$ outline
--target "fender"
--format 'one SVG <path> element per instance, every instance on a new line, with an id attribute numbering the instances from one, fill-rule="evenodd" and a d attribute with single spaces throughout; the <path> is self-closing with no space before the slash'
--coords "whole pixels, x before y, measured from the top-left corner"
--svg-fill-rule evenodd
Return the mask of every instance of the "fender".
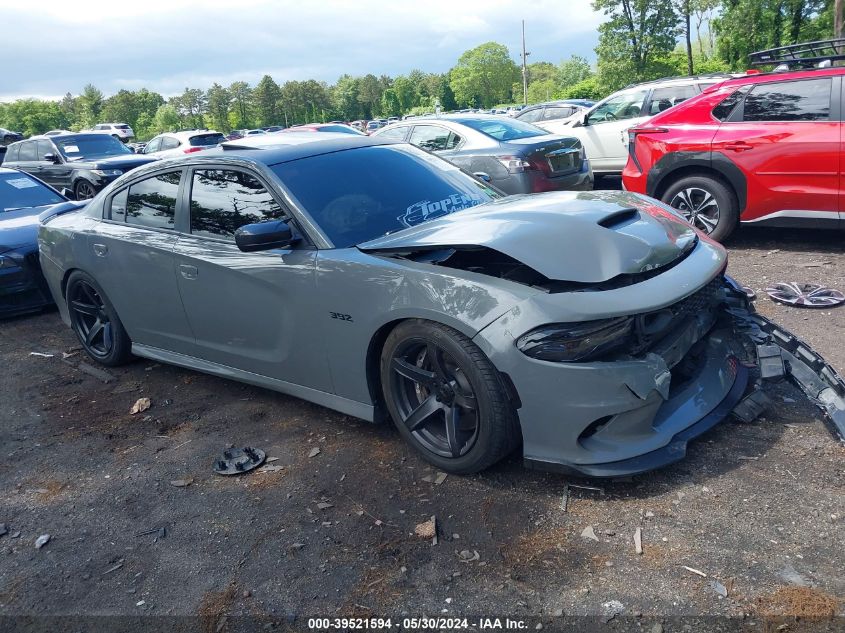
<path id="1" fill-rule="evenodd" d="M 681 169 L 696 168 L 716 172 L 728 181 L 736 194 L 738 201 L 740 214 L 745 210 L 747 202 L 747 180 L 741 169 L 726 156 L 722 153 L 706 151 L 708 152 L 674 152 L 664 155 L 650 170 L 647 177 L 647 189 L 646 193 L 650 196 L 657 198 L 656 193 L 662 191 L 668 182 L 667 178 Z"/>

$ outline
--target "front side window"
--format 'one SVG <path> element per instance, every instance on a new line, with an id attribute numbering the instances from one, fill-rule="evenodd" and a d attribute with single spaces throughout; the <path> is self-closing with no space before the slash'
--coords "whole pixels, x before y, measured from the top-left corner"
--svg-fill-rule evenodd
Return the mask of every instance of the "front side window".
<path id="1" fill-rule="evenodd" d="M 173 229 L 175 225 L 175 209 L 181 175 L 181 171 L 174 171 L 161 174 L 151 177 L 129 186 L 125 208 L 125 223 L 146 227 L 164 229 Z M 112 219 L 121 219 L 115 216 L 115 202 L 120 197 L 116 195 L 112 202 Z"/>
<path id="2" fill-rule="evenodd" d="M 788 81 L 754 86 L 744 101 L 743 121 L 754 121 L 765 122 L 826 121 L 830 119 L 832 81 L 830 77 L 800 81 Z"/>
<path id="3" fill-rule="evenodd" d="M 47 154 L 55 154 L 52 144 L 48 141 L 44 140 L 39 140 L 37 143 L 38 161 L 45 161 Z"/>
<path id="4" fill-rule="evenodd" d="M 235 231 L 242 226 L 282 218 L 286 216 L 283 210 L 262 183 L 255 177 L 244 171 L 222 170 L 198 170 L 193 174 L 190 205 L 191 222 L 191 234 L 204 237 L 233 238 Z"/>
<path id="5" fill-rule="evenodd" d="M 638 90 L 621 94 L 610 98 L 595 108 L 589 117 L 589 123 L 593 125 L 622 120 L 640 117 L 643 113 L 642 111 L 648 90 Z"/>
<path id="6" fill-rule="evenodd" d="M 412 146 L 399 144 L 358 148 L 295 160 L 273 166 L 273 170 L 337 248 L 344 248 L 499 198 L 499 194 L 446 161 Z"/>

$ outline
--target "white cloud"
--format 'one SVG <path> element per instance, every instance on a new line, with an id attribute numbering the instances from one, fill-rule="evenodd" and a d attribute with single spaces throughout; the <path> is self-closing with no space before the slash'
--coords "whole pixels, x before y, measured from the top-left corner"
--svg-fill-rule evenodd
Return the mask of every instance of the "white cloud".
<path id="1" fill-rule="evenodd" d="M 323 0 L 319 3 L 287 0 L 154 0 L 117 4 L 110 0 L 43 0 L 30 8 L 23 4 L 3 9 L 12 28 L 4 31 L 4 50 L 15 52 L 16 63 L 5 66 L 0 99 L 6 100 L 18 95 L 53 95 L 79 91 L 89 81 L 108 94 L 122 88 L 147 87 L 167 95 L 181 92 L 186 86 L 206 88 L 214 81 L 226 85 L 238 79 L 254 83 L 267 72 L 278 81 L 313 78 L 333 83 L 341 74 L 403 74 L 415 68 L 440 73 L 452 66 L 462 52 L 490 39 L 504 43 L 518 61 L 523 18 L 532 61 L 546 60 L 556 62 L 575 53 L 592 59 L 600 16 L 592 11 L 589 0 L 460 0 L 360 0 L 354 4 L 341 0 Z"/>

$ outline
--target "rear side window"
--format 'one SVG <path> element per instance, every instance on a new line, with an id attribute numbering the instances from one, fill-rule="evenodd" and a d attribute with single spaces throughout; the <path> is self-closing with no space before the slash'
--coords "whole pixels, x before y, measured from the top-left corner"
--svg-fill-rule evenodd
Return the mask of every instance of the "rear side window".
<path id="1" fill-rule="evenodd" d="M 420 125 L 415 126 L 409 140 L 410 143 L 428 151 L 440 151 L 449 149 L 449 141 L 450 131 L 439 126 L 427 125 Z"/>
<path id="2" fill-rule="evenodd" d="M 146 227 L 164 229 L 173 229 L 175 224 L 175 210 L 181 171 L 174 171 L 151 177 L 134 184 L 129 189 L 125 209 L 125 223 Z M 116 196 L 112 203 L 112 219 L 120 219 L 114 217 Z"/>
<path id="3" fill-rule="evenodd" d="M 536 108 L 520 114 L 516 118 L 520 120 L 525 122 L 532 123 L 539 121 L 543 116 L 543 108 Z"/>
<path id="4" fill-rule="evenodd" d="M 198 170 L 193 175 L 190 206 L 191 210 L 191 233 L 201 237 L 233 238 L 235 231 L 242 226 L 282 218 L 286 215 L 280 206 L 259 180 L 248 173 L 234 170 Z"/>
<path id="5" fill-rule="evenodd" d="M 163 137 L 161 143 L 160 150 L 167 150 L 174 149 L 180 146 L 180 142 L 176 138 L 170 137 Z"/>
<path id="6" fill-rule="evenodd" d="M 10 162 L 19 160 L 18 155 L 19 157 L 19 153 L 20 145 L 13 145 L 8 148 L 4 161 L 5 162 Z"/>
<path id="7" fill-rule="evenodd" d="M 694 85 L 683 85 L 656 89 L 653 91 L 649 108 L 649 114 L 654 115 L 658 114 L 694 96 L 698 93 Z"/>
<path id="8" fill-rule="evenodd" d="M 546 107 L 543 118 L 545 120 L 552 120 L 570 117 L 576 109 L 568 105 L 563 107 L 556 106 L 554 107 Z"/>
<path id="9" fill-rule="evenodd" d="M 37 161 L 37 149 L 36 142 L 28 142 L 20 144 L 19 156 L 18 160 L 23 161 Z"/>
<path id="10" fill-rule="evenodd" d="M 750 88 L 750 86 L 744 86 L 729 95 L 712 110 L 712 116 L 718 120 L 723 122 L 729 119 L 739 103 Z"/>
<path id="11" fill-rule="evenodd" d="M 190 146 L 212 147 L 217 145 L 225 140 L 225 136 L 220 133 L 216 133 L 212 134 L 205 134 L 193 136 L 189 139 Z"/>
<path id="12" fill-rule="evenodd" d="M 113 126 L 117 129 L 123 130 L 127 130 L 130 129 L 130 126 L 126 124 L 121 124 L 119 125 L 118 125 Z"/>
<path id="13" fill-rule="evenodd" d="M 754 86 L 744 102 L 743 120 L 747 122 L 798 121 L 828 121 L 830 117 L 832 81 L 830 77 L 800 81 L 788 81 Z"/>

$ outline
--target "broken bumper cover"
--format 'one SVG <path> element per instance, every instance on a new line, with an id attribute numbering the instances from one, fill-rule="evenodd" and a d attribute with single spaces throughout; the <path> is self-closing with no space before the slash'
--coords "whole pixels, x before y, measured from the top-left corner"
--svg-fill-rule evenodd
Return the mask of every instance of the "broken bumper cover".
<path id="1" fill-rule="evenodd" d="M 510 377 L 519 396 L 524 459 L 527 467 L 597 477 L 624 476 L 646 472 L 678 461 L 685 457 L 688 443 L 726 418 L 745 397 L 752 380 L 790 378 L 821 408 L 841 431 L 845 430 L 845 382 L 808 346 L 756 313 L 741 288 L 727 277 L 721 290 L 722 303 L 716 312 L 703 311 L 641 357 L 602 362 L 554 363 L 511 355 L 508 359 L 497 358 L 496 364 Z"/>

